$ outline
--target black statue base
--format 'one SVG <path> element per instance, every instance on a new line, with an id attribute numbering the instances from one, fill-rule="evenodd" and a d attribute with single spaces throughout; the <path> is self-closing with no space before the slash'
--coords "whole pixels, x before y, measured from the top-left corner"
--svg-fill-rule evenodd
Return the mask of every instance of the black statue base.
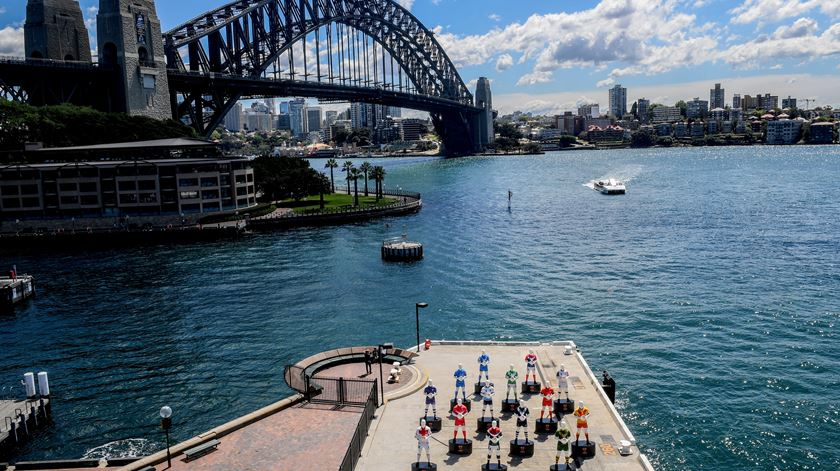
<path id="1" fill-rule="evenodd" d="M 459 438 L 457 439 L 450 439 L 448 443 L 449 445 L 449 453 L 459 455 L 469 455 L 472 453 L 473 443 L 471 439 L 465 439 Z"/>
<path id="2" fill-rule="evenodd" d="M 536 420 L 535 433 L 540 434 L 552 434 L 556 432 L 558 427 L 558 421 L 553 417 L 546 418 L 541 418 Z"/>
<path id="3" fill-rule="evenodd" d="M 467 412 L 471 411 L 471 402 L 468 398 L 467 400 L 462 400 L 462 402 L 467 408 Z M 451 412 L 455 405 L 457 404 L 456 399 L 451 399 L 450 402 L 450 407 L 449 411 Z"/>
<path id="4" fill-rule="evenodd" d="M 570 399 L 559 399 L 554 401 L 554 412 L 557 417 L 560 418 L 564 415 L 570 414 L 574 412 L 575 406 L 575 401 Z"/>
<path id="5" fill-rule="evenodd" d="M 550 471 L 571 471 L 576 468 L 573 468 L 573 463 L 571 460 L 568 466 L 564 463 L 554 464 L 556 465 L 552 465 L 551 464 Z M 561 460 L 563 459 L 562 457 Z"/>
<path id="6" fill-rule="evenodd" d="M 442 424 L 442 419 L 439 417 L 425 416 L 420 419 L 425 419 L 427 424 L 433 432 L 437 432 L 441 430 Z"/>
<path id="7" fill-rule="evenodd" d="M 487 431 L 487 429 L 491 427 L 492 421 L 497 419 L 490 417 L 482 417 L 477 419 L 477 431 L 483 433 Z"/>
<path id="8" fill-rule="evenodd" d="M 483 382 L 477 382 L 475 383 L 474 384 L 474 394 L 478 396 L 479 395 L 481 394 L 481 390 L 483 386 Z"/>
<path id="9" fill-rule="evenodd" d="M 576 458 L 585 459 L 593 458 L 595 455 L 596 446 L 594 441 L 590 441 L 589 443 L 584 439 L 579 439 L 579 440 L 572 442 L 572 456 Z"/>
<path id="10" fill-rule="evenodd" d="M 489 465 L 485 463 L 485 464 L 482 465 L 481 470 L 484 471 L 504 471 L 508 469 L 508 467 L 504 464 L 493 463 L 492 460 Z"/>
<path id="11" fill-rule="evenodd" d="M 411 464 L 411 471 L 428 471 L 437 470 L 437 466 L 435 463 L 421 462 L 416 462 Z"/>
<path id="12" fill-rule="evenodd" d="M 502 402 L 502 409 L 501 407 L 502 412 L 508 412 L 512 413 L 515 412 L 519 405 L 519 401 L 515 399 L 504 399 Z"/>
<path id="13" fill-rule="evenodd" d="M 533 380 L 530 380 L 526 382 L 522 382 L 522 388 L 521 390 L 523 394 L 539 394 L 541 387 L 541 383 Z"/>
<path id="14" fill-rule="evenodd" d="M 530 440 L 526 441 L 523 439 L 516 439 L 510 441 L 510 454 L 516 456 L 520 456 L 529 457 L 533 456 L 534 452 L 534 442 Z"/>

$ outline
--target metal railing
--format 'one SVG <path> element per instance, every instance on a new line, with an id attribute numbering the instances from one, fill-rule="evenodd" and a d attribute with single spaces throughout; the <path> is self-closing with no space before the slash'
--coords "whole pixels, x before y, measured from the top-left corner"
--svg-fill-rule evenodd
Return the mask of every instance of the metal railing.
<path id="1" fill-rule="evenodd" d="M 414 207 L 419 205 L 421 201 L 421 194 L 414 192 L 398 190 L 385 190 L 381 193 L 385 196 L 393 196 L 405 198 L 402 200 L 398 200 L 394 203 L 363 208 L 361 209 L 353 207 L 327 208 L 310 213 L 297 213 L 293 211 L 281 214 L 272 214 L 255 218 L 251 221 L 270 221 L 275 220 L 317 218 L 327 215 L 344 214 L 373 214 L 388 210 Z"/>
<path id="2" fill-rule="evenodd" d="M 365 442 L 367 437 L 369 428 L 374 416 L 374 414 L 379 402 L 377 384 L 377 380 L 368 383 L 372 383 L 372 387 L 368 392 L 367 399 L 364 404 L 364 408 L 360 419 L 342 462 L 338 471 L 353 471 L 359 460 Z"/>
<path id="3" fill-rule="evenodd" d="M 308 379 L 310 390 L 313 389 L 319 393 L 310 397 L 310 402 L 315 403 L 333 404 L 342 406 L 346 405 L 355 406 L 364 406 L 369 398 L 370 388 L 376 389 L 377 380 L 367 380 L 350 378 L 334 377 L 322 377 L 316 376 Z"/>

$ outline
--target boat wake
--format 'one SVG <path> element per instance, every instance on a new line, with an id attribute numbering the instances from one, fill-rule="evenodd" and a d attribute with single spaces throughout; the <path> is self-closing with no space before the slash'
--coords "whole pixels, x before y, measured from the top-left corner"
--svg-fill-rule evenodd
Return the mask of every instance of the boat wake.
<path id="1" fill-rule="evenodd" d="M 83 459 L 109 459 L 131 457 L 143 457 L 157 452 L 160 447 L 157 443 L 146 439 L 136 438 L 113 441 L 112 442 L 90 449 L 84 454 Z"/>
<path id="2" fill-rule="evenodd" d="M 642 174 L 643 168 L 641 165 L 630 165 L 618 168 L 604 175 L 584 183 L 582 185 L 594 190 L 595 190 L 595 183 L 599 181 L 606 181 L 610 179 L 614 179 L 627 184 L 631 182 L 637 177 Z"/>

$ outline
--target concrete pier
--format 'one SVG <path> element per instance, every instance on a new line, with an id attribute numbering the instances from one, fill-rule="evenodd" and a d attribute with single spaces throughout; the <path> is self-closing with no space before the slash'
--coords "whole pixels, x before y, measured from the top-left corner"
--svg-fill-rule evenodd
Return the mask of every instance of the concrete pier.
<path id="1" fill-rule="evenodd" d="M 20 400 L 4 400 L 0 401 L 0 441 L 0 459 L 7 457 L 19 446 L 29 440 L 36 431 L 44 427 L 50 422 L 51 408 L 49 399 L 43 397 L 42 399 Z"/>
<path id="2" fill-rule="evenodd" d="M 7 277 L 0 277 L 0 307 L 9 307 L 15 304 L 35 295 L 35 286 L 34 278 L 30 275 L 21 275 L 14 279 Z"/>
<path id="3" fill-rule="evenodd" d="M 494 413 L 502 430 L 502 463 L 512 469 L 545 471 L 555 463 L 556 440 L 553 435 L 534 435 L 535 423 L 539 417 L 541 396 L 535 394 L 522 396 L 532 413 L 528 421 L 529 438 L 535 442 L 533 457 L 510 456 L 509 442 L 515 437 L 516 419 L 510 414 L 501 414 L 501 404 L 505 396 L 506 383 L 504 375 L 511 363 L 518 370 L 520 383 L 525 377 L 525 355 L 532 348 L 538 357 L 537 374 L 544 385 L 548 380 L 556 388 L 556 372 L 562 363 L 569 372 L 569 396 L 576 401 L 584 401 L 591 412 L 589 423 L 590 438 L 595 442 L 595 457 L 585 460 L 584 468 L 593 471 L 653 471 L 652 467 L 636 446 L 636 440 L 606 395 L 584 359 L 576 350 L 573 342 L 532 343 L 472 342 L 433 341 L 431 349 L 421 351 L 415 365 L 424 375 L 412 393 L 391 401 L 377 411 L 377 417 L 372 423 L 357 471 L 377 471 L 408 470 L 416 459 L 417 446 L 414 431 L 425 406 L 421 389 L 427 378 L 432 378 L 438 389 L 438 404 L 447 403 L 454 392 L 453 372 L 461 362 L 468 373 L 467 384 L 475 382 L 478 372 L 477 358 L 484 348 L 491 359 L 489 371 L 491 381 L 495 384 Z M 434 434 L 431 446 L 431 456 L 438 469 L 465 470 L 478 470 L 487 461 L 487 439 L 485 434 L 476 432 L 475 421 L 481 414 L 480 398 L 473 396 L 472 412 L 467 417 L 468 438 L 473 439 L 473 453 L 468 456 L 449 455 L 445 444 L 453 436 L 454 422 L 450 416 L 443 417 L 442 431 Z M 631 442 L 632 455 L 620 456 L 618 448 L 622 439 Z M 573 415 L 565 417 L 574 438 L 576 424 Z M 568 345 L 571 354 L 564 354 Z"/>

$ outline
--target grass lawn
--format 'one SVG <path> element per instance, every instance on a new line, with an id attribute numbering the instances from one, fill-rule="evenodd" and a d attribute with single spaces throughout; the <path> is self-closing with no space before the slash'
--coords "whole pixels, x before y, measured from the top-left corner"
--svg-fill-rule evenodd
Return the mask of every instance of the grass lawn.
<path id="1" fill-rule="evenodd" d="M 279 207 L 292 208 L 297 214 L 305 214 L 316 213 L 320 211 L 320 200 L 318 195 L 314 195 L 298 202 L 290 199 L 281 202 L 276 205 Z M 338 193 L 324 194 L 325 210 L 353 209 L 354 196 Z M 366 197 L 360 191 L 359 200 L 359 209 L 378 206 L 389 205 L 398 201 L 394 198 L 382 198 L 377 202 L 374 195 Z"/>

